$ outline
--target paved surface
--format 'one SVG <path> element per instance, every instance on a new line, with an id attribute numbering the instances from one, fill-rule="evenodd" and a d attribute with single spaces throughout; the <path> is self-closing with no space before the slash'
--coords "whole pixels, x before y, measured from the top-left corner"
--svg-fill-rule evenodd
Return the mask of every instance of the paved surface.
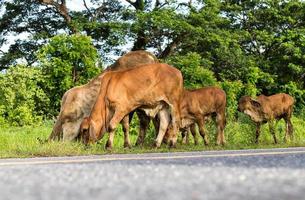
<path id="1" fill-rule="evenodd" d="M 287 149 L 230 151 L 223 151 L 176 153 L 164 153 L 133 155 L 116 155 L 81 157 L 40 158 L 24 159 L 8 159 L 0 160 L 0 200 L 13 199 L 54 199 L 58 200 L 65 199 L 80 199 L 123 200 L 127 199 L 134 200 L 150 200 L 211 199 L 305 199 L 305 148 L 291 148 Z"/>

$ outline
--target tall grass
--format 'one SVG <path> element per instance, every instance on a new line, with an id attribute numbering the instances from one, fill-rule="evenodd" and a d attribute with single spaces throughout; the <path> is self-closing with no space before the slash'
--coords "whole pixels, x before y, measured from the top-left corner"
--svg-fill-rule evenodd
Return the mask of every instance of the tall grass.
<path id="1" fill-rule="evenodd" d="M 160 149 L 156 149 L 152 146 L 155 136 L 155 134 L 153 126 L 150 127 L 145 139 L 145 145 L 142 147 L 134 147 L 131 149 L 123 149 L 123 134 L 121 126 L 117 129 L 114 143 L 114 147 L 112 151 L 108 151 L 104 149 L 105 144 L 108 136 L 105 137 L 97 143 L 88 147 L 76 142 L 55 142 L 41 143 L 39 139 L 43 140 L 47 139 L 53 126 L 49 123 L 43 125 L 27 127 L 0 127 L 0 158 L 19 157 L 55 156 L 87 155 L 92 154 L 119 153 L 131 153 L 154 152 L 181 151 L 215 150 L 220 149 L 236 149 L 259 148 L 287 147 L 292 146 L 305 146 L 305 121 L 297 117 L 293 117 L 292 122 L 294 126 L 294 140 L 284 144 L 285 124 L 283 120 L 279 121 L 276 127 L 276 135 L 279 141 L 277 145 L 273 144 L 273 139 L 269 131 L 267 124 L 262 126 L 261 135 L 259 140 L 260 144 L 258 145 L 254 144 L 255 134 L 255 126 L 248 118 L 241 114 L 237 120 L 228 122 L 225 131 L 227 143 L 224 147 L 215 145 L 216 137 L 216 129 L 213 121 L 208 122 L 206 126 L 206 131 L 210 141 L 210 146 L 204 146 L 202 139 L 199 137 L 200 144 L 195 146 L 191 137 L 188 145 L 181 144 L 181 139 L 179 136 L 177 147 L 173 149 L 169 149 L 165 144 Z M 138 130 L 138 121 L 134 119 L 131 125 L 130 135 L 132 144 L 135 144 Z"/>

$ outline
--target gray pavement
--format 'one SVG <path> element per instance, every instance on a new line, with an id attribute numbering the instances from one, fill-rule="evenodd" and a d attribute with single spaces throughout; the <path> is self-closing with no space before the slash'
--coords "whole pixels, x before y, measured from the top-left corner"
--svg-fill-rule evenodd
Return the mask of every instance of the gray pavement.
<path id="1" fill-rule="evenodd" d="M 305 148 L 289 148 L 287 149 L 255 150 L 229 151 L 215 151 L 172 153 L 161 153 L 147 154 L 91 156 L 48 158 L 14 159 L 6 159 L 0 160 L 0 200 L 13 199 L 84 199 L 123 200 L 127 199 L 134 200 L 155 200 L 171 199 L 175 200 L 190 199 L 305 199 Z"/>

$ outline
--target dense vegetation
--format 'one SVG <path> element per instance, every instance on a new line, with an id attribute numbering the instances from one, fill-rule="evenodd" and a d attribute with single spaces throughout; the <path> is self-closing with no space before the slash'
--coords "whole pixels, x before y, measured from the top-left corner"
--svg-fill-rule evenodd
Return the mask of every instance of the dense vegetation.
<path id="1" fill-rule="evenodd" d="M 83 10 L 75 10 L 67 5 L 70 1 L 60 0 L 9 0 L 0 1 L 0 125 L 22 126 L 35 124 L 52 119 L 58 114 L 61 98 L 64 92 L 71 87 L 85 83 L 100 72 L 118 56 L 131 50 L 146 49 L 156 54 L 159 59 L 180 69 L 184 76 L 185 88 L 197 88 L 209 85 L 216 85 L 223 88 L 227 92 L 228 105 L 227 114 L 233 124 L 237 116 L 237 100 L 243 95 L 255 96 L 261 94 L 269 95 L 280 92 L 290 93 L 296 100 L 295 115 L 301 118 L 305 105 L 305 2 L 300 0 L 246 0 L 242 1 L 200 0 L 149 0 L 105 1 L 93 0 L 73 1 L 74 4 L 82 5 Z M 10 40 L 11 36 L 20 36 L 14 41 Z"/>

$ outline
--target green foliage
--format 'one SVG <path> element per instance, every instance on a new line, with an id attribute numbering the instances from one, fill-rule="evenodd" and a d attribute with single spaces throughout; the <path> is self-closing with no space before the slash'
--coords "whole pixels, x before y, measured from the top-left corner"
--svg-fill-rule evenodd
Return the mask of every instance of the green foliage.
<path id="1" fill-rule="evenodd" d="M 49 100 L 47 96 L 39 86 L 39 82 L 43 80 L 43 77 L 40 70 L 36 68 L 19 65 L 9 69 L 4 73 L 0 74 L 0 124 L 9 123 L 9 124 L 22 126 L 36 123 L 41 122 L 43 115 L 41 111 L 39 106 L 47 104 Z"/>
<path id="2" fill-rule="evenodd" d="M 232 81 L 234 82 L 228 81 L 223 81 L 221 84 L 222 89 L 226 92 L 227 102 L 227 116 L 230 120 L 235 118 L 237 111 L 238 104 L 238 100 L 241 95 L 243 88 L 243 84 L 239 81 Z"/>
<path id="3" fill-rule="evenodd" d="M 37 65 L 37 59 L 35 51 L 40 50 L 38 56 L 46 79 L 40 83 L 50 98 L 51 103 L 44 106 L 40 105 L 41 111 L 50 115 L 55 115 L 59 108 L 59 102 L 63 93 L 71 87 L 84 83 L 99 71 L 95 67 L 97 58 L 96 51 L 92 48 L 91 39 L 78 33 L 85 34 L 92 38 L 92 42 L 99 53 L 104 60 L 111 60 L 111 55 L 119 55 L 130 50 L 148 49 L 154 52 L 159 58 L 171 63 L 183 72 L 186 88 L 196 88 L 208 85 L 216 85 L 223 81 L 222 85 L 228 93 L 229 113 L 233 116 L 236 102 L 241 95 L 255 96 L 261 94 L 270 95 L 275 93 L 284 92 L 291 94 L 296 100 L 296 110 L 298 114 L 305 109 L 305 75 L 305 2 L 300 0 L 288 1 L 284 0 L 270 1 L 243 1 L 197 0 L 185 2 L 177 1 L 151 1 L 137 0 L 133 2 L 92 0 L 86 9 L 77 12 L 67 7 L 72 22 L 68 22 L 53 5 L 46 6 L 37 1 L 4 0 L 0 5 L 0 46 L 4 45 L 11 35 L 25 35 L 30 37 L 24 37 L 12 42 L 7 51 L 0 51 L 0 70 L 14 66 L 21 59 L 27 61 L 28 65 Z M 79 32 L 71 36 L 61 35 L 49 40 L 60 33 L 69 34 Z M 40 47 L 48 41 L 51 43 L 40 49 Z M 0 107 L 0 114 L 6 110 Z M 236 92 L 234 87 L 239 87 Z"/>
<path id="4" fill-rule="evenodd" d="M 87 83 L 89 79 L 90 79 L 100 72 L 100 68 L 98 67 L 99 61 L 97 51 L 93 46 L 90 37 L 82 35 L 76 34 L 71 36 L 65 35 L 58 35 L 54 37 L 44 46 L 39 50 L 38 55 L 40 66 L 45 77 L 45 79 L 42 84 L 45 91 L 50 98 L 51 103 L 50 106 L 50 113 L 55 114 L 59 108 L 61 98 L 65 91 L 75 86 Z"/>
<path id="5" fill-rule="evenodd" d="M 305 107 L 305 101 L 304 103 L 305 95 L 305 91 L 304 89 L 300 89 L 298 85 L 293 81 L 290 81 L 289 83 L 282 86 L 281 85 L 281 90 L 286 93 L 289 94 L 294 97 L 294 98 L 296 102 L 296 106 L 294 108 L 298 114 L 304 116 L 303 112 Z"/>
<path id="6" fill-rule="evenodd" d="M 260 84 L 263 84 L 271 86 L 274 82 L 274 81 L 273 77 L 269 74 L 262 71 L 260 68 L 256 67 L 249 67 L 247 71 L 246 78 L 246 82 L 244 85 L 244 95 L 248 95 L 254 97 L 261 93 Z"/>
<path id="7" fill-rule="evenodd" d="M 210 70 L 202 66 L 202 59 L 200 55 L 196 53 L 189 53 L 181 57 L 180 55 L 171 57 L 168 61 L 171 64 L 179 69 L 182 73 L 184 80 L 184 87 L 191 89 L 200 88 L 206 86 L 213 86 L 217 84 L 216 78 L 214 77 L 214 73 Z"/>

